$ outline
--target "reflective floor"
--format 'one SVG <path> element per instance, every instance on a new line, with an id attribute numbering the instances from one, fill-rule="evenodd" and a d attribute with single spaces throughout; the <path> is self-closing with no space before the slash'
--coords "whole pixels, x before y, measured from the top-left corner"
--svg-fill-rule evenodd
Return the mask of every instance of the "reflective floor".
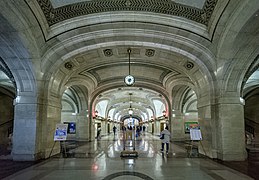
<path id="1" fill-rule="evenodd" d="M 61 154 L 39 163 L 32 165 L 9 176 L 3 179 L 38 179 L 61 179 L 78 180 L 82 179 L 93 180 L 99 179 L 108 180 L 117 180 L 124 179 L 137 180 L 142 179 L 153 180 L 174 180 L 193 179 L 198 180 L 207 179 L 205 180 L 214 179 L 218 180 L 227 179 L 233 179 L 237 180 L 242 179 L 253 179 L 239 172 L 229 168 L 208 158 L 189 158 L 185 148 L 174 144 L 170 144 L 170 151 L 168 155 L 160 152 L 161 145 L 158 137 L 148 134 L 144 134 L 138 138 L 135 145 L 135 149 L 138 153 L 138 158 L 121 158 L 121 151 L 123 151 L 123 147 L 122 134 L 118 134 L 114 137 L 112 134 L 89 143 L 74 144 L 70 143 L 66 144 L 67 151 L 64 153 L 65 159 Z M 133 141 L 130 140 L 125 143 L 126 147 L 125 150 L 133 151 L 134 145 Z"/>

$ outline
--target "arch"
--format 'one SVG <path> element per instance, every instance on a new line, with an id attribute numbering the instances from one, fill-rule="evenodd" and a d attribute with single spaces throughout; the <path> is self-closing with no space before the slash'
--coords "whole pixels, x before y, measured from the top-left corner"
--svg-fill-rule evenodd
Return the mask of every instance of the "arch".
<path id="1" fill-rule="evenodd" d="M 217 73 L 218 78 L 222 78 L 223 80 L 219 86 L 222 89 L 219 89 L 221 95 L 226 94 L 225 92 L 233 92 L 239 97 L 242 91 L 243 80 L 249 77 L 247 73 L 251 74 L 251 69 L 255 67 L 258 64 L 253 62 L 258 61 L 258 43 L 257 38 L 251 35 L 255 34 L 259 27 L 258 20 L 256 14 L 257 12 L 256 1 L 246 2 L 241 1 L 235 5 L 233 9 L 235 11 L 231 17 L 227 19 L 228 24 L 223 30 L 220 37 L 219 42 L 217 54 L 218 60 L 220 62 L 225 62 L 223 63 L 219 63 Z M 258 32 L 256 36 L 258 37 Z M 246 36 L 249 34 L 251 36 Z"/>
<path id="2" fill-rule="evenodd" d="M 37 42 L 42 41 L 41 36 L 36 35 L 38 26 L 35 26 L 35 19 L 33 20 L 29 18 L 27 19 L 23 16 L 21 10 L 16 8 L 14 3 L 8 2 L 3 3 L 9 3 L 4 5 L 16 10 L 10 11 L 2 11 L 0 16 L 1 28 L 0 27 L 1 35 L 0 40 L 2 44 L 0 50 L 1 58 L 8 68 L 13 77 L 13 81 L 16 86 L 15 91 L 16 97 L 14 103 L 14 124 L 13 141 L 12 156 L 13 160 L 35 160 L 42 157 L 42 143 L 43 131 L 39 130 L 42 128 L 39 125 L 45 117 L 39 114 L 43 114 L 42 109 L 43 99 L 37 97 L 42 94 L 39 88 L 42 82 L 37 80 L 41 73 L 37 66 L 33 63 L 38 60 L 39 54 L 37 44 L 34 37 L 37 37 Z M 35 27 L 34 32 L 30 27 Z M 30 126 L 24 126 L 25 123 Z M 21 2 L 22 5 L 25 2 Z M 23 113 L 25 112 L 31 112 L 29 113 Z"/>
<path id="3" fill-rule="evenodd" d="M 114 84 L 107 86 L 107 85 L 102 87 L 96 88 L 94 92 L 91 97 L 91 101 L 90 103 L 92 107 L 92 109 L 95 103 L 96 105 L 96 99 L 98 96 L 100 94 L 111 89 L 121 88 L 122 87 L 120 83 L 114 83 Z M 158 86 L 150 86 L 150 84 L 146 83 L 141 83 L 141 86 L 137 86 L 137 83 L 135 87 L 140 87 L 153 90 L 154 91 L 159 93 L 160 95 L 161 93 L 164 98 L 165 96 L 165 100 L 166 102 L 168 107 L 171 104 L 167 102 L 169 102 L 168 95 L 165 91 L 165 90 Z M 93 112 L 93 108 L 92 110 Z"/>

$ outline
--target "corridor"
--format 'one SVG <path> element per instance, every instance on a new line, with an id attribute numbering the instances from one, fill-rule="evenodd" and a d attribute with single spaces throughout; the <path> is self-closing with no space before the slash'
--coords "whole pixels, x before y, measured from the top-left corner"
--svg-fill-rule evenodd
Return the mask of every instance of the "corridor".
<path id="1" fill-rule="evenodd" d="M 49 159 L 34 165 L 5 178 L 6 180 L 13 179 L 30 179 L 34 180 L 45 179 L 61 179 L 78 180 L 82 179 L 93 180 L 100 180 L 98 179 L 108 180 L 112 179 L 117 180 L 123 179 L 138 180 L 138 179 L 157 180 L 181 180 L 188 179 L 205 180 L 214 179 L 218 180 L 227 179 L 233 179 L 237 180 L 242 179 L 252 179 L 247 176 L 207 158 L 194 158 L 196 157 L 189 158 L 185 148 L 172 143 L 170 145 L 170 151 L 168 155 L 166 155 L 160 152 L 160 138 L 144 132 L 136 141 L 136 150 L 139 154 L 138 158 L 121 158 L 120 154 L 123 149 L 122 133 L 119 133 L 114 137 L 112 132 L 109 136 L 103 136 L 100 140 L 87 143 L 78 143 L 73 147 L 73 143 L 67 143 L 66 146 L 68 150 L 64 155 L 66 158 L 59 154 Z M 132 145 L 132 140 L 125 143 L 128 146 Z"/>

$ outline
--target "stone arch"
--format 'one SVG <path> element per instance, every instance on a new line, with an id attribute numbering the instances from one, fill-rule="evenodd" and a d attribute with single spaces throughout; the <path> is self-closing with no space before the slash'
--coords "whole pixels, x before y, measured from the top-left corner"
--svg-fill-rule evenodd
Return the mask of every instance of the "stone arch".
<path id="1" fill-rule="evenodd" d="M 0 155 L 7 155 L 11 153 L 12 147 L 13 123 L 14 123 L 14 108 L 13 104 L 14 100 L 16 97 L 16 85 L 13 76 L 11 72 L 3 60 L 0 57 L 0 100 L 0 138 L 0 149 L 1 147 Z"/>
<path id="2" fill-rule="evenodd" d="M 183 47 L 179 48 L 164 44 L 156 44 L 154 47 L 154 43 L 150 42 L 145 42 L 131 41 L 123 40 L 122 36 L 122 40 L 118 42 L 107 42 L 104 44 L 101 43 L 92 45 L 91 44 L 81 48 L 75 49 L 73 50 L 75 51 L 65 52 L 59 52 L 59 51 L 58 47 L 55 52 L 60 54 L 65 53 L 67 53 L 60 57 L 52 56 L 53 54 L 46 55 L 47 58 L 43 58 L 49 60 L 44 62 L 43 62 L 42 66 L 44 70 L 44 71 L 48 71 L 48 75 L 51 72 L 56 72 L 63 63 L 73 57 L 75 54 L 81 53 L 85 53 L 91 50 L 93 50 L 102 49 L 106 47 L 123 46 L 134 47 L 134 46 L 138 47 L 141 46 L 153 48 L 158 48 L 158 49 L 183 55 L 187 59 L 191 61 L 194 61 L 199 66 L 201 74 L 198 74 L 198 76 L 209 78 L 208 79 L 209 82 L 213 81 L 214 77 L 213 76 L 213 68 L 212 59 L 213 59 L 209 52 L 206 52 L 206 50 L 201 48 L 202 49 L 197 49 L 196 54 L 197 52 L 197 56 L 194 55 L 188 52 L 188 48 L 192 48 L 195 46 L 194 44 L 190 47 L 186 46 L 189 45 L 190 44 L 181 44 L 184 40 L 176 44 L 180 45 L 178 46 L 184 45 L 184 47 L 186 47 L 186 52 Z M 64 46 L 68 46 L 67 49 L 72 49 L 74 48 L 73 44 L 69 44 L 65 45 L 60 44 L 60 48 L 64 48 Z M 197 83 L 198 83 L 198 80 L 190 76 L 191 79 Z M 71 61 L 74 62 L 76 68 L 76 64 L 79 64 L 74 60 Z M 203 57 L 199 58 L 199 57 L 201 53 Z M 185 69 L 185 73 L 189 73 Z M 56 60 L 52 59 L 51 60 L 52 57 L 56 59 Z M 82 36 L 82 42 L 84 38 Z M 145 34 L 141 35 L 145 36 Z M 50 75 L 48 78 L 50 79 Z M 76 40 L 75 43 L 77 43 Z M 162 38 L 164 37 L 159 37 Z M 54 64 L 52 63 L 55 62 Z M 204 75 L 206 74 L 207 76 Z"/>
<path id="3" fill-rule="evenodd" d="M 237 3 L 231 2 L 230 3 L 223 14 L 220 24 L 228 24 L 223 28 L 217 28 L 216 32 L 219 36 L 213 40 L 218 44 L 216 53 L 217 61 L 217 69 L 215 72 L 218 83 L 218 89 L 216 89 L 217 95 L 215 98 L 215 105 L 212 110 L 214 111 L 213 131 L 215 131 L 215 137 L 211 138 L 215 140 L 213 146 L 215 150 L 214 155 L 223 160 L 243 160 L 246 158 L 244 126 L 244 110 L 242 102 L 240 100 L 242 83 L 246 73 L 250 65 L 258 54 L 256 53 L 258 50 L 258 35 L 255 35 L 259 27 L 258 20 L 255 15 L 258 8 L 256 1 L 247 2 L 241 1 Z M 236 137 L 240 137 L 238 141 L 233 141 Z M 229 16 L 228 12 L 232 12 L 232 16 Z"/>
<path id="4" fill-rule="evenodd" d="M 101 93 L 110 89 L 119 88 L 121 87 L 121 84 L 119 83 L 113 83 L 115 84 L 103 86 L 95 89 L 95 90 L 91 97 L 91 101 L 90 103 L 92 106 L 93 109 L 93 104 L 95 104 L 95 100 L 97 96 Z M 148 83 L 144 83 L 138 84 L 136 82 L 136 87 L 140 87 L 153 90 L 160 93 L 165 97 L 167 102 L 166 102 L 169 107 L 170 105 L 168 95 L 166 91 L 162 88 L 158 86 L 153 85 L 151 86 L 152 85 Z"/>
<path id="5" fill-rule="evenodd" d="M 184 29 L 178 29 L 174 27 L 170 27 L 171 32 L 166 28 L 161 28 L 159 23 L 157 24 L 162 30 L 158 31 L 154 29 L 154 25 L 148 26 L 148 30 L 142 31 L 134 29 L 136 27 L 147 28 L 147 24 L 147 23 L 137 26 L 131 21 L 128 28 L 132 28 L 130 32 L 125 33 L 125 30 L 120 28 L 125 28 L 125 23 L 116 23 L 119 28 L 115 31 L 98 17 L 98 20 L 101 20 L 101 26 L 97 25 L 97 27 L 93 24 L 88 24 L 96 27 L 92 29 L 82 26 L 77 27 L 78 23 L 74 24 L 75 27 L 69 31 L 61 32 L 66 28 L 70 28 L 71 26 L 62 27 L 61 25 L 52 29 L 59 31 L 58 35 L 51 39 L 49 43 L 51 42 L 53 48 L 46 53 L 41 65 L 45 73 L 46 70 L 55 72 L 63 63 L 76 54 L 85 53 L 92 50 L 102 49 L 107 47 L 122 46 L 143 46 L 161 49 L 162 50 L 171 51 L 182 55 L 188 57 L 189 60 L 196 62 L 201 70 L 204 77 L 210 72 L 214 71 L 215 64 L 213 56 L 205 46 L 209 46 L 210 41 L 205 41 L 201 43 L 194 43 L 193 38 L 197 38 L 195 34 L 188 35 L 188 38 L 183 37 L 184 35 L 178 32 L 184 32 Z M 83 32 L 76 37 L 70 37 L 76 33 L 77 33 L 77 28 Z M 186 29 L 190 28 L 194 31 L 199 26 L 192 26 L 190 27 L 186 25 Z M 82 24 L 92 22 L 85 19 L 83 19 Z M 76 67 L 76 61 L 71 59 L 74 62 Z M 141 41 L 136 40 L 141 37 Z M 192 53 L 188 53 L 191 49 Z M 161 23 L 161 20 L 156 19 Z M 137 14 L 131 14 L 135 16 Z M 94 31 L 95 28 L 98 29 Z"/>
<path id="6" fill-rule="evenodd" d="M 90 133 L 91 133 L 89 126 L 90 126 L 89 120 L 88 97 L 88 89 L 84 86 L 79 84 L 75 85 L 70 84 L 66 84 L 67 88 L 73 90 L 73 91 L 75 94 L 76 98 L 75 102 L 71 102 L 74 103 L 78 103 L 78 110 L 73 113 L 61 115 L 61 121 L 64 122 L 64 118 L 66 118 L 66 122 L 70 121 L 71 122 L 76 123 L 76 133 L 70 137 L 74 140 L 81 140 L 88 141 L 90 137 Z"/>
<path id="7" fill-rule="evenodd" d="M 242 98 L 244 106 L 244 111 L 245 131 L 245 139 L 246 149 L 248 149 L 248 157 L 253 154 L 249 154 L 252 152 L 259 142 L 259 123 L 258 119 L 259 119 L 257 114 L 259 104 L 258 103 L 259 95 L 258 97 L 259 91 L 259 87 L 258 66 L 259 68 L 258 58 L 259 56 L 257 56 L 253 64 L 252 63 L 244 78 L 241 91 L 242 95 Z"/>
<path id="8" fill-rule="evenodd" d="M 120 83 L 112 83 L 114 84 L 107 85 L 101 86 L 103 87 L 96 88 L 93 94 L 92 94 L 90 103 L 90 107 L 92 114 L 91 118 L 95 117 L 94 116 L 93 114 L 95 109 L 94 108 L 95 102 L 96 104 L 96 99 L 98 96 L 100 94 L 110 89 L 118 88 L 122 87 Z M 136 82 L 135 87 L 139 87 L 143 88 L 150 89 L 161 94 L 165 99 L 167 106 L 168 104 L 168 109 L 171 109 L 171 104 L 170 104 L 167 92 L 162 87 L 147 83 L 143 82 L 144 83 L 137 84 Z M 171 122 L 171 113 L 169 112 L 168 118 L 169 116 L 169 122 Z M 158 132 L 157 132 L 155 133 L 160 133 Z"/>
<path id="9" fill-rule="evenodd" d="M 241 97 L 245 96 L 247 93 L 247 91 L 250 91 L 252 89 L 257 88 L 258 84 L 258 80 L 253 80 L 250 82 L 248 82 L 249 78 L 256 72 L 258 72 L 259 66 L 259 56 L 258 54 L 248 69 L 246 73 L 242 82 L 241 89 L 240 88 L 241 92 L 240 91 Z"/>
<path id="10" fill-rule="evenodd" d="M 196 64 L 200 70 L 195 77 L 187 73 L 191 72 L 182 68 L 181 71 L 190 78 L 192 83 L 204 90 L 207 88 L 201 88 L 207 85 L 207 82 L 212 82 L 216 79 L 213 77 L 214 65 L 215 65 L 213 56 L 205 46 L 211 43 L 204 38 L 200 38 L 206 42 L 196 43 L 192 40 L 201 37 L 194 33 L 185 38 L 183 34 L 187 33 L 183 30 L 174 27 L 167 31 L 165 27 L 162 31 L 158 31 L 149 24 L 149 30 L 143 32 L 138 30 L 133 29 L 130 33 L 127 32 L 123 29 L 118 28 L 118 31 L 114 31 L 109 28 L 105 30 L 106 25 L 101 25 L 105 28 L 93 32 L 85 27 L 80 28 L 83 33 L 75 37 L 69 36 L 78 30 L 76 28 L 66 33 L 58 33 L 48 39 L 46 45 L 50 49 L 44 53 L 41 65 L 42 71 L 44 75 L 43 78 L 46 82 L 50 81 L 51 83 L 46 83 L 44 89 L 46 93 L 45 95 L 48 104 L 53 104 L 57 107 L 56 110 L 60 109 L 59 100 L 59 94 L 66 83 L 67 80 L 71 80 L 77 77 L 73 77 L 73 72 L 66 69 L 60 68 L 67 62 L 71 62 L 76 66 L 81 66 L 72 58 L 79 53 L 83 53 L 108 47 L 121 46 L 142 46 L 156 48 L 160 50 L 172 52 L 176 54 L 180 54 L 185 57 L 184 61 L 190 60 Z M 97 80 L 87 75 L 87 78 L 92 80 L 81 80 L 89 82 L 89 87 L 91 86 L 92 91 L 97 84 Z M 129 28 L 131 28 L 137 24 L 130 22 Z M 195 26 L 195 31 L 200 33 L 198 26 Z M 205 28 L 202 28 L 203 35 L 206 34 Z M 48 113 L 55 109 L 51 109 L 46 108 Z M 142 37 L 143 41 L 136 40 L 140 37 Z M 63 27 L 54 27 L 60 30 Z M 122 27 L 125 23 L 117 25 Z M 204 76 L 204 81 L 199 79 Z M 116 41 L 111 40 L 116 37 Z M 188 53 L 191 48 L 192 53 Z M 180 33 L 174 33 L 179 30 Z M 98 28 L 102 26 L 94 26 Z M 99 36 L 101 32 L 103 36 Z M 143 23 L 141 28 L 144 28 Z M 154 37 L 151 40 L 150 36 Z M 88 94 L 91 94 L 90 89 Z M 164 93 L 167 90 L 163 90 Z M 54 93 L 51 92 L 53 89 Z"/>
<path id="11" fill-rule="evenodd" d="M 35 21 L 33 20 L 24 19 L 24 16 L 20 16 L 20 11 L 12 11 L 7 14 L 3 13 L 0 17 L 0 21 L 2 25 L 0 30 L 1 32 L 1 39 L 2 45 L 0 49 L 1 59 L 4 61 L 11 73 L 16 86 L 16 97 L 14 103 L 14 120 L 13 143 L 12 156 L 13 160 L 33 160 L 41 158 L 41 142 L 42 138 L 40 128 L 41 117 L 40 115 L 42 107 L 39 102 L 42 100 L 37 96 L 42 93 L 39 91 L 40 84 L 37 80 L 37 67 L 32 63 L 36 61 L 39 54 L 36 44 L 33 37 L 33 32 L 29 27 L 34 25 Z M 8 4 L 15 9 L 14 4 Z M 24 124 L 28 124 L 28 126 L 24 126 Z"/>
<path id="12" fill-rule="evenodd" d="M 259 26 L 258 20 L 256 15 L 257 11 L 256 4 L 257 4 L 256 0 L 251 2 L 240 2 L 240 4 L 236 4 L 234 14 L 228 20 L 228 26 L 224 30 L 219 40 L 219 44 L 217 53 L 218 61 L 218 66 L 219 66 L 217 74 L 218 78 L 224 79 L 219 87 L 223 87 L 219 90 L 221 95 L 225 94 L 227 92 L 235 92 L 239 97 L 242 88 L 243 80 L 248 72 L 250 73 L 251 69 L 258 63 L 253 62 L 259 60 L 256 58 L 258 55 L 258 43 L 257 39 L 253 36 L 257 30 Z M 225 60 L 224 63 L 219 63 L 223 60 Z M 256 48 L 250 48 L 254 46 Z"/>
<path id="13" fill-rule="evenodd" d="M 57 72 L 53 73 L 52 77 L 56 78 L 45 79 L 46 83 L 44 88 L 45 92 L 44 95 L 46 99 L 46 110 L 45 108 L 46 118 L 44 119 L 43 126 L 44 128 L 49 127 L 48 130 L 45 130 L 45 134 L 46 140 L 44 141 L 45 145 L 45 157 L 48 157 L 52 148 L 53 144 L 53 133 L 57 124 L 61 122 L 62 96 L 66 89 L 72 87 L 78 96 L 78 101 L 80 101 L 81 107 L 78 113 L 74 115 L 74 119 L 78 124 L 77 128 L 79 128 L 75 138 L 78 140 L 82 140 L 89 141 L 91 137 L 92 130 L 91 129 L 91 123 L 89 120 L 91 113 L 89 113 L 89 95 L 93 89 L 94 81 L 90 78 L 86 78 L 82 79 L 81 77 L 77 78 L 77 77 L 70 78 L 70 76 L 65 76 L 63 70 L 69 74 L 69 70 L 62 66 Z M 52 155 L 58 153 L 59 153 L 59 146 L 55 146 L 52 152 Z"/>
<path id="14" fill-rule="evenodd" d="M 176 79 L 172 84 L 171 91 L 169 91 L 173 94 L 171 95 L 172 107 L 172 114 L 173 114 L 172 118 L 173 128 L 173 132 L 175 137 L 174 140 L 185 140 L 191 138 L 186 133 L 184 128 L 185 126 L 185 122 L 193 121 L 197 121 L 198 123 L 198 118 L 197 118 L 192 114 L 188 115 L 188 119 L 184 118 L 186 117 L 184 111 L 190 102 L 186 102 L 188 97 L 186 97 L 188 93 L 188 92 L 192 90 L 194 94 L 196 94 L 194 88 L 193 84 L 189 83 L 182 79 L 182 80 L 177 81 Z M 195 113 L 197 117 L 198 115 L 198 111 Z M 197 101 L 197 96 L 195 100 Z M 202 128 L 205 129 L 205 127 Z M 189 118 L 191 117 L 192 119 Z"/>

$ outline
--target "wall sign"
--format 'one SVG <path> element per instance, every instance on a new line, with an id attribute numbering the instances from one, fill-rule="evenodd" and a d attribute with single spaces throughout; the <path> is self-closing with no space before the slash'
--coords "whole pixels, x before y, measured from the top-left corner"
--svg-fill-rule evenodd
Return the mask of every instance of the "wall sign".
<path id="1" fill-rule="evenodd" d="M 54 141 L 65 141 L 67 137 L 67 134 L 68 124 L 56 124 L 56 127 L 54 137 Z"/>

